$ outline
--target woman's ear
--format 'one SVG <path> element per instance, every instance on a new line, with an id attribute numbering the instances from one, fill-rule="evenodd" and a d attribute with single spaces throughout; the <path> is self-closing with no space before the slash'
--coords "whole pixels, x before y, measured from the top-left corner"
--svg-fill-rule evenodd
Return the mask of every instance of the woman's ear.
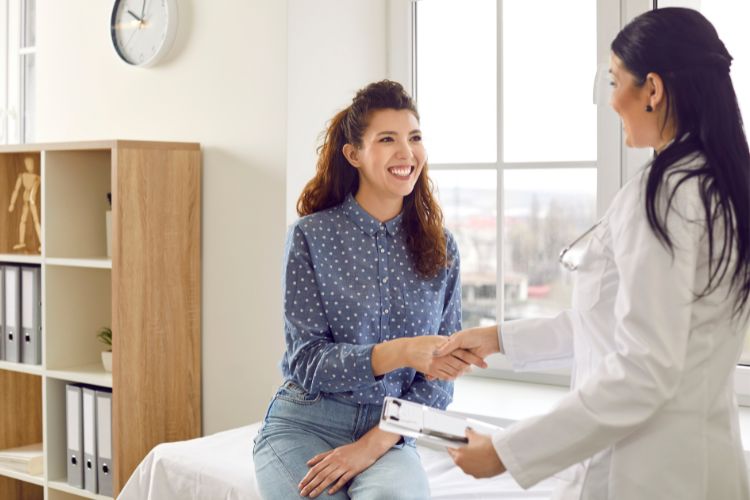
<path id="1" fill-rule="evenodd" d="M 649 100 L 648 104 L 654 109 L 658 109 L 661 104 L 665 102 L 665 98 L 664 83 L 660 75 L 652 72 L 647 74 L 646 79 L 646 83 L 649 93 Z"/>
<path id="2" fill-rule="evenodd" d="M 343 146 L 342 151 L 343 155 L 352 166 L 356 168 L 360 168 L 360 163 L 358 157 L 358 149 L 351 144 L 348 143 Z"/>

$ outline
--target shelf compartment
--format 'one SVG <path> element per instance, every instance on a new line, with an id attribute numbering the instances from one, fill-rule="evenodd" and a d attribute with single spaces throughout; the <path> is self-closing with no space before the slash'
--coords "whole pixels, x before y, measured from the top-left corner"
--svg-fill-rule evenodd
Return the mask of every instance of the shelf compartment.
<path id="1" fill-rule="evenodd" d="M 33 159 L 35 169 L 34 173 L 41 176 L 41 155 L 37 152 L 33 153 L 0 153 L 0 186 L 4 186 L 0 191 L 0 227 L 4 228 L 0 233 L 0 254 L 12 254 L 17 257 L 34 256 L 39 257 L 40 253 L 39 248 L 41 243 L 35 229 L 34 220 L 30 209 L 25 224 L 25 238 L 26 248 L 21 250 L 13 250 L 13 246 L 17 244 L 19 239 L 19 231 L 24 205 L 24 186 L 22 185 L 17 195 L 12 214 L 8 209 L 12 195 L 17 183 L 19 176 L 26 172 L 24 164 L 25 158 Z M 39 224 L 42 225 L 41 181 L 36 190 L 34 198 L 39 218 Z"/>
<path id="2" fill-rule="evenodd" d="M 109 207 L 106 196 L 111 190 L 111 150 L 100 150 L 98 151 L 44 151 L 45 201 L 45 256 L 55 258 L 97 259 L 106 257 L 106 228 L 105 215 Z"/>
<path id="3" fill-rule="evenodd" d="M 8 449 L 42 442 L 42 376 L 7 370 L 0 370 L 0 449 Z M 32 475 L 17 472 L 4 467 L 0 467 L 0 498 L 28 498 L 24 496 L 16 496 L 16 491 L 26 491 L 26 483 L 43 484 L 43 479 Z M 31 488 L 29 492 L 29 498 L 35 498 L 35 489 Z"/>
<path id="4" fill-rule="evenodd" d="M 5 499 L 44 500 L 44 490 L 43 486 L 35 481 L 29 481 L 22 479 L 0 475 L 0 498 Z"/>
<path id="5" fill-rule="evenodd" d="M 112 289 L 110 269 L 96 269 L 80 267 L 45 266 L 45 314 L 44 318 L 45 366 L 50 371 L 65 370 L 78 371 L 78 368 L 101 363 L 101 352 L 107 348 L 95 337 L 99 329 L 112 324 Z"/>
<path id="6" fill-rule="evenodd" d="M 67 485 L 67 446 L 66 407 L 66 385 L 71 382 L 80 382 L 76 380 L 51 378 L 49 374 L 46 380 L 46 395 L 47 412 L 46 421 L 46 443 L 48 487 L 69 494 L 77 495 L 74 497 L 60 496 L 56 498 L 79 498 L 106 499 L 110 497 L 93 494 L 85 490 Z"/>

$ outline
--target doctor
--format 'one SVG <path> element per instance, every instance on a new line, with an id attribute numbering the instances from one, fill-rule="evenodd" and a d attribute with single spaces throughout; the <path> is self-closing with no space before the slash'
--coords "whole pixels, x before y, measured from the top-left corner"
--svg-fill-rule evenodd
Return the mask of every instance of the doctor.
<path id="1" fill-rule="evenodd" d="M 572 308 L 554 318 L 511 321 L 496 327 L 469 329 L 456 334 L 437 354 L 464 347 L 482 356 L 503 351 L 518 369 L 533 369 L 546 360 L 574 357 L 573 390 L 549 413 L 520 422 L 491 437 L 468 431 L 469 446 L 449 452 L 464 472 L 483 478 L 508 471 L 524 489 L 563 470 L 564 483 L 554 498 L 635 500 L 688 499 L 727 500 L 750 498 L 739 429 L 733 375 L 748 327 L 750 280 L 750 155 L 729 73 L 732 59 L 711 24 L 699 13 L 690 9 L 666 8 L 642 14 L 625 27 L 613 41 L 610 70 L 613 89 L 611 104 L 622 119 L 628 147 L 653 147 L 656 154 L 649 164 L 620 190 L 603 219 L 577 244 L 587 247 L 581 262 L 573 263 L 561 254 L 561 262 L 577 276 Z"/>

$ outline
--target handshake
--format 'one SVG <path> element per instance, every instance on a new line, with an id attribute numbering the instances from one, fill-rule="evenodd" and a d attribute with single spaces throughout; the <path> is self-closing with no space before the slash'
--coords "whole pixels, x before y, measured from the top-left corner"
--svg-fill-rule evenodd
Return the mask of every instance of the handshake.
<path id="1" fill-rule="evenodd" d="M 467 372 L 472 365 L 482 368 L 488 366 L 483 359 L 491 354 L 501 352 L 502 347 L 500 343 L 497 326 L 472 328 L 458 332 L 449 337 L 434 335 L 430 335 L 398 339 L 377 345 L 373 350 L 373 371 L 377 375 L 398 367 L 408 366 L 424 374 L 428 380 L 453 380 Z"/>

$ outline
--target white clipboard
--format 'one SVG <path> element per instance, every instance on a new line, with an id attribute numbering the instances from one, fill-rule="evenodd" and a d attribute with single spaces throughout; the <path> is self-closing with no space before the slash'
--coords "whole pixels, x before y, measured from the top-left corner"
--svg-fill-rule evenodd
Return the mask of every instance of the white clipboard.
<path id="1" fill-rule="evenodd" d="M 426 441 L 437 445 L 456 448 L 466 445 L 468 441 L 465 435 L 467 426 L 482 434 L 491 434 L 503 428 L 488 423 L 456 415 L 423 405 L 392 397 L 386 397 L 384 401 L 379 426 L 382 430 Z"/>

